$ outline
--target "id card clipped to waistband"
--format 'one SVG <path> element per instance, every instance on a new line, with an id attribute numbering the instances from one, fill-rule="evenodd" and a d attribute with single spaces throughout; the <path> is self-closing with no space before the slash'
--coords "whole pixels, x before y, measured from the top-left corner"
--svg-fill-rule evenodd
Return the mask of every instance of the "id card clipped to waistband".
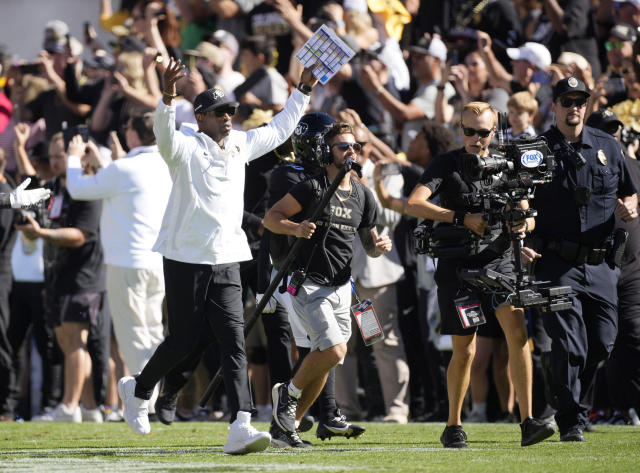
<path id="1" fill-rule="evenodd" d="M 382 327 L 378 319 L 372 304 L 371 300 L 364 300 L 351 307 L 351 311 L 354 317 L 359 329 L 365 345 L 369 346 L 385 338 Z"/>
<path id="2" fill-rule="evenodd" d="M 480 300 L 467 293 L 465 296 L 455 299 L 454 302 L 462 325 L 465 329 L 479 326 L 487 322 L 482 311 Z"/>

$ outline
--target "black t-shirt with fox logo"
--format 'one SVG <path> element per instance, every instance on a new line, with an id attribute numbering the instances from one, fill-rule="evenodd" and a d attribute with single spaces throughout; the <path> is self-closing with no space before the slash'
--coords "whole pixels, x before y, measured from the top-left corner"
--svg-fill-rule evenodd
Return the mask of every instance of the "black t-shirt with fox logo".
<path id="1" fill-rule="evenodd" d="M 351 190 L 346 191 L 337 189 L 321 216 L 316 222 L 317 228 L 312 238 L 304 243 L 294 262 L 294 269 L 306 269 L 307 277 L 316 283 L 331 286 L 342 285 L 348 281 L 351 275 L 351 261 L 354 253 L 353 244 L 357 231 L 373 227 L 377 219 L 377 212 L 374 198 L 370 190 L 355 179 L 351 177 Z M 299 221 L 309 217 L 318 206 L 330 182 L 325 171 L 295 185 L 289 192 L 303 208 L 299 215 L 293 216 L 292 220 Z"/>

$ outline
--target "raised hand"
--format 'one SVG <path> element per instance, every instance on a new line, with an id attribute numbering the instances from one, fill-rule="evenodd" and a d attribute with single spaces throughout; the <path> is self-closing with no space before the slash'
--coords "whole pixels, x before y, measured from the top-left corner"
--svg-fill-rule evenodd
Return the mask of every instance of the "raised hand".
<path id="1" fill-rule="evenodd" d="M 172 99 L 176 94 L 176 83 L 187 75 L 185 71 L 185 66 L 182 64 L 180 59 L 176 60 L 170 57 L 169 63 L 163 74 L 164 91 L 164 95 L 163 99 L 168 106 Z"/>
<path id="2" fill-rule="evenodd" d="M 16 137 L 15 141 L 16 147 L 20 147 L 24 148 L 30 135 L 30 126 L 25 123 L 19 123 L 14 126 L 14 130 Z"/>
<path id="3" fill-rule="evenodd" d="M 302 73 L 301 75 L 301 79 L 300 81 L 304 84 L 309 86 L 310 87 L 314 87 L 318 82 L 318 80 L 314 75 L 311 68 L 305 68 Z"/>

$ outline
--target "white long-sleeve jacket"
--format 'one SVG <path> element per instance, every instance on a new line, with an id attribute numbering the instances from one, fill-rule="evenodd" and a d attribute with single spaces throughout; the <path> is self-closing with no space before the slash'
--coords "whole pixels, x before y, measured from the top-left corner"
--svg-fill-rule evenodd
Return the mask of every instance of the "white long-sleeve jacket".
<path id="1" fill-rule="evenodd" d="M 154 250 L 173 260 L 196 264 L 221 264 L 251 260 L 251 254 L 245 234 L 241 227 L 243 212 L 245 166 L 252 160 L 265 154 L 281 144 L 290 136 L 309 103 L 309 97 L 296 89 L 292 93 L 281 112 L 276 115 L 268 125 L 247 132 L 232 130 L 226 140 L 223 149 L 208 136 L 189 127 L 182 127 L 180 131 L 175 131 L 175 107 L 160 102 L 155 113 L 154 131 L 161 154 L 169 168 L 173 182 L 173 187 Z"/>

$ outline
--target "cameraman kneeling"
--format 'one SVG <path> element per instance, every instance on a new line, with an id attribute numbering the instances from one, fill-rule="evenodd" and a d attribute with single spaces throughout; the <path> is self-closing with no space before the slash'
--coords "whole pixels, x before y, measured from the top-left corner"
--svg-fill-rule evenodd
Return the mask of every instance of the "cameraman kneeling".
<path id="1" fill-rule="evenodd" d="M 463 108 L 461 124 L 464 147 L 435 157 L 425 171 L 407 203 L 406 212 L 417 217 L 462 226 L 479 235 L 484 235 L 486 230 L 491 230 L 491 237 L 487 247 L 475 255 L 439 259 L 435 277 L 438 287 L 438 298 L 441 314 L 441 333 L 452 335 L 453 343 L 453 355 L 448 368 L 447 379 L 449 410 L 447 425 L 441 437 L 444 448 L 467 448 L 466 437 L 461 425 L 461 409 L 469 383 L 471 366 L 475 353 L 475 334 L 478 326 L 463 327 L 454 300 L 466 295 L 479 301 L 485 317 L 496 317 L 505 334 L 508 346 L 510 371 L 519 402 L 522 425 L 522 446 L 528 446 L 543 440 L 554 433 L 554 428 L 531 417 L 532 362 L 528 344 L 524 310 L 513 307 L 508 301 L 492 300 L 491 294 L 479 294 L 465 288 L 458 277 L 458 270 L 472 268 L 487 268 L 506 275 L 512 275 L 514 270 L 513 254 L 508 233 L 502 231 L 501 227 L 487 229 L 488 223 L 483 214 L 482 206 L 471 199 L 465 199 L 465 195 L 490 189 L 493 181 L 464 182 L 460 158 L 466 153 L 473 153 L 484 157 L 489 155 L 489 144 L 494 134 L 498 115 L 489 104 L 482 102 L 471 102 Z M 512 226 L 512 232 L 522 233 L 533 228 L 534 222 L 531 218 Z M 431 203 L 427 199 L 439 194 L 442 207 Z M 528 209 L 528 201 L 521 201 L 518 205 L 523 209 Z"/>

